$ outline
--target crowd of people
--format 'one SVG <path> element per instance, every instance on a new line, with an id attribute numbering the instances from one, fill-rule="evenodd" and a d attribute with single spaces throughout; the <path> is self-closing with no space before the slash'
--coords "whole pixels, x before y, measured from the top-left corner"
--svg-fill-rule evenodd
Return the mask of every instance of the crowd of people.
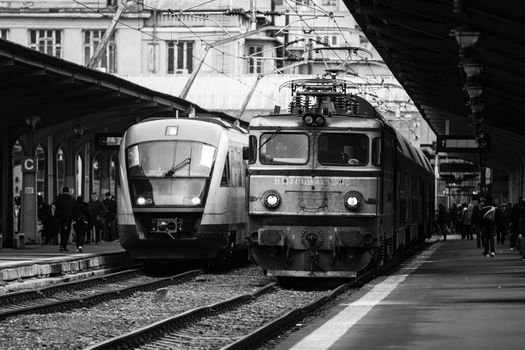
<path id="1" fill-rule="evenodd" d="M 93 243 L 98 244 L 101 240 L 106 241 L 114 241 L 118 238 L 116 219 L 117 210 L 115 198 L 109 192 L 105 194 L 105 200 L 100 200 L 97 193 L 92 193 L 90 199 L 87 203 L 82 196 L 75 197 L 70 192 L 69 187 L 64 187 L 60 193 L 51 205 L 47 204 L 40 195 L 38 198 L 38 218 L 42 225 L 42 244 L 59 244 L 59 251 L 68 251 L 67 245 L 73 228 L 74 232 L 74 240 L 76 244 L 76 252 L 82 253 L 85 244 Z"/>
<path id="2" fill-rule="evenodd" d="M 520 252 L 521 260 L 525 260 L 525 200 L 522 196 L 516 204 L 506 203 L 499 205 L 494 203 L 492 196 L 486 195 L 487 196 L 473 197 L 469 204 L 465 203 L 459 205 L 455 204 L 448 210 L 441 204 L 438 205 L 438 211 L 436 221 L 436 228 L 446 242 L 447 234 L 460 234 L 462 239 L 474 240 L 475 236 L 477 248 L 482 248 L 483 255 L 490 257 L 495 257 L 496 245 L 504 245 L 508 242 L 509 250 L 515 250 Z"/>

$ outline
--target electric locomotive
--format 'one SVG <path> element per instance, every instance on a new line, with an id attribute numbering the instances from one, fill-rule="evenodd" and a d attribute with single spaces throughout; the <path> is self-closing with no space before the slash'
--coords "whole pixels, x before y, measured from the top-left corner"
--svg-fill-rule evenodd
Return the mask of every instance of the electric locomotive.
<path id="1" fill-rule="evenodd" d="M 245 158 L 249 160 L 247 197 L 249 250 L 253 259 L 267 274 L 281 278 L 296 277 L 316 277 L 339 278 L 354 277 L 369 264 L 379 265 L 398 250 L 416 240 L 423 240 L 430 231 L 432 222 L 434 177 L 430 163 L 421 151 L 415 148 L 389 125 L 368 101 L 349 93 L 352 83 L 338 79 L 305 79 L 287 83 L 293 95 L 289 113 L 259 116 L 252 119 L 249 128 L 249 148 L 245 149 Z"/>
<path id="2" fill-rule="evenodd" d="M 201 119 L 175 118 L 148 119 L 132 126 L 125 132 L 119 152 L 120 162 L 118 199 L 117 206 L 120 244 L 135 258 L 150 261 L 173 260 L 212 260 L 220 258 L 233 257 L 236 253 L 246 255 L 247 246 L 245 238 L 245 181 L 246 163 L 242 157 L 242 150 L 248 143 L 247 131 L 216 118 Z"/>

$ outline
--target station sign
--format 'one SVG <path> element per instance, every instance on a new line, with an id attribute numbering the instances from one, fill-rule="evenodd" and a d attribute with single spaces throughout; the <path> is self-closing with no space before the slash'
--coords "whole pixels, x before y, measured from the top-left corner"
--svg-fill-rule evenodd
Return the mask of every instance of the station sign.
<path id="1" fill-rule="evenodd" d="M 123 135 L 119 133 L 95 133 L 95 150 L 118 150 L 122 141 Z"/>
<path id="2" fill-rule="evenodd" d="M 479 140 L 472 136 L 456 135 L 443 135 L 441 136 L 437 135 L 436 150 L 438 152 L 470 153 L 475 153 L 479 152 L 490 151 L 490 136 L 486 135 Z"/>

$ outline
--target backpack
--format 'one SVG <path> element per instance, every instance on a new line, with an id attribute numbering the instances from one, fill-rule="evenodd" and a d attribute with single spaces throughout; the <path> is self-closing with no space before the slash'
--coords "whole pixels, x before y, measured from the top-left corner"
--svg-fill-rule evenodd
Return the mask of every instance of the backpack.
<path id="1" fill-rule="evenodd" d="M 495 221 L 496 207 L 491 206 L 489 210 L 483 215 L 483 219 L 490 222 L 494 222 Z"/>

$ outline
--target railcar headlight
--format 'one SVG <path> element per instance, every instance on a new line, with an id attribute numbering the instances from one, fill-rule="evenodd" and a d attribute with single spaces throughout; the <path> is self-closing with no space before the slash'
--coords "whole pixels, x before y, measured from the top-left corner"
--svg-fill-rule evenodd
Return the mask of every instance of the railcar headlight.
<path id="1" fill-rule="evenodd" d="M 151 198 L 140 196 L 136 199 L 136 203 L 139 205 L 149 205 L 153 204 L 153 199 Z"/>
<path id="2" fill-rule="evenodd" d="M 194 197 L 191 199 L 191 203 L 194 205 L 198 205 L 201 204 L 201 199 L 198 197 Z"/>
<path id="3" fill-rule="evenodd" d="M 263 195 L 263 202 L 266 207 L 270 209 L 274 209 L 276 208 L 280 205 L 281 201 L 281 197 L 280 196 L 277 192 L 273 191 L 269 191 Z"/>
<path id="4" fill-rule="evenodd" d="M 344 203 L 347 209 L 352 210 L 356 210 L 360 208 L 362 204 L 363 200 L 363 199 L 362 195 L 358 192 L 355 191 L 351 191 L 346 194 L 344 199 Z"/>

